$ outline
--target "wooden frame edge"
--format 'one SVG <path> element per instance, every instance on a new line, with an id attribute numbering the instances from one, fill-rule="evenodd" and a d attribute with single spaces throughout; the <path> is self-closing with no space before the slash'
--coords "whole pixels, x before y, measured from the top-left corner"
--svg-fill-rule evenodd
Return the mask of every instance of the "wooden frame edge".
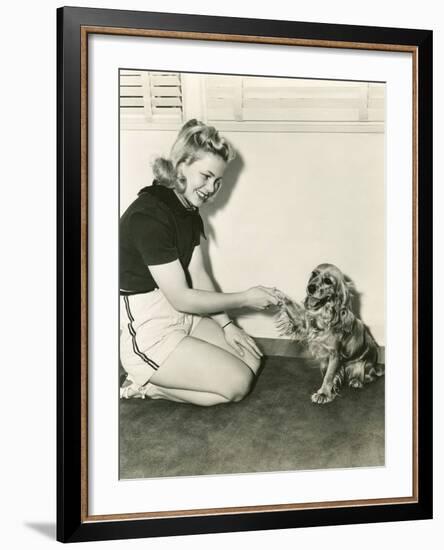
<path id="1" fill-rule="evenodd" d="M 198 32 L 186 31 L 172 31 L 111 27 L 102 27 L 98 26 L 82 25 L 82 30 L 87 34 L 117 35 L 177 39 L 201 40 L 212 41 L 253 43 L 296 46 L 333 48 L 366 50 L 383 51 L 396 51 L 409 53 L 413 53 L 417 50 L 417 46 L 384 44 L 314 39 L 302 39 L 294 38 L 268 37 L 263 36 Z"/>
<path id="2" fill-rule="evenodd" d="M 419 477 L 418 473 L 419 465 L 418 424 L 419 408 L 418 392 L 419 376 L 418 341 L 418 258 L 419 230 L 418 217 L 419 213 L 418 198 L 419 187 L 418 170 L 419 159 L 418 153 L 418 49 L 416 46 L 412 56 L 412 83 L 413 87 L 412 100 L 412 192 L 412 282 L 413 289 L 412 298 L 413 355 L 412 390 L 412 439 L 413 477 L 412 481 L 413 489 L 413 495 L 417 501 L 419 497 Z"/>
<path id="3" fill-rule="evenodd" d="M 81 345 L 81 522 L 85 521 L 88 515 L 88 37 L 86 32 L 81 28 L 81 336 L 82 340 Z"/>
<path id="4" fill-rule="evenodd" d="M 416 498 L 412 497 L 399 497 L 401 498 L 377 499 L 372 499 L 349 501 L 341 501 L 319 502 L 294 504 L 265 505 L 234 507 L 199 509 L 147 512 L 143 513 L 112 514 L 106 515 L 95 515 L 87 516 L 84 521 L 87 523 L 92 523 L 102 521 L 128 521 L 142 519 L 174 518 L 187 517 L 222 516 L 234 514 L 246 514 L 289 511 L 327 509 L 349 508 L 354 507 L 365 507 L 404 504 L 414 504 L 418 502 Z"/>
<path id="5" fill-rule="evenodd" d="M 393 504 L 412 504 L 418 502 L 419 489 L 418 468 L 418 348 L 416 336 L 413 345 L 413 463 L 413 497 L 327 502 L 264 506 L 168 511 L 137 514 L 118 514 L 90 516 L 88 512 L 88 376 L 88 331 L 87 327 L 88 309 L 88 265 L 87 261 L 88 239 L 88 154 L 87 132 L 88 110 L 87 96 L 88 56 L 88 34 L 103 34 L 226 41 L 318 47 L 407 52 L 412 54 L 413 86 L 413 267 L 413 326 L 417 328 L 418 317 L 417 294 L 418 275 L 417 271 L 418 253 L 418 161 L 418 46 L 376 44 L 356 42 L 346 42 L 237 35 L 134 29 L 110 28 L 85 25 L 81 27 L 81 156 L 82 160 L 81 173 L 81 294 L 81 332 L 82 336 L 81 365 L 81 408 L 82 412 L 81 459 L 82 468 L 81 481 L 81 523 L 91 523 L 102 521 L 126 520 L 215 515 L 243 514 L 261 512 L 299 510 Z"/>

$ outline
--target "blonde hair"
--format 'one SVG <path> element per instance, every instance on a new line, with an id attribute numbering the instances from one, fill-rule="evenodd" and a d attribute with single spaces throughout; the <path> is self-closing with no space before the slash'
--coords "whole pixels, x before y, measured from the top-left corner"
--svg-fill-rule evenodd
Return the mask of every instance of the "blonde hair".
<path id="1" fill-rule="evenodd" d="M 153 171 L 155 178 L 155 184 L 174 188 L 179 192 L 183 193 L 187 184 L 178 172 L 178 168 L 182 163 L 191 164 L 196 160 L 201 157 L 202 153 L 210 153 L 218 156 L 228 163 L 232 161 L 235 157 L 235 152 L 231 145 L 225 138 L 220 136 L 218 132 L 213 126 L 209 126 L 195 119 L 191 119 L 182 127 L 172 147 L 169 158 L 160 157 L 156 159 L 153 164 Z"/>

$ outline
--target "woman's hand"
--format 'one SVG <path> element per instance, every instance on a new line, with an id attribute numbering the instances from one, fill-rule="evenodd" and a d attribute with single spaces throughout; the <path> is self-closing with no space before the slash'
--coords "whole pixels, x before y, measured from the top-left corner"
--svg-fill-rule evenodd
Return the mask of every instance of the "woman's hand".
<path id="1" fill-rule="evenodd" d="M 262 310 L 266 309 L 271 306 L 276 305 L 280 303 L 279 297 L 275 294 L 275 289 L 262 286 L 255 286 L 244 292 L 245 296 L 245 306 L 251 309 L 258 310 Z"/>
<path id="2" fill-rule="evenodd" d="M 244 330 L 238 327 L 231 322 L 223 329 L 225 338 L 228 344 L 239 353 L 240 356 L 244 356 L 246 350 L 256 357 L 261 358 L 263 354 L 262 353 L 256 344 L 253 338 L 247 334 Z"/>

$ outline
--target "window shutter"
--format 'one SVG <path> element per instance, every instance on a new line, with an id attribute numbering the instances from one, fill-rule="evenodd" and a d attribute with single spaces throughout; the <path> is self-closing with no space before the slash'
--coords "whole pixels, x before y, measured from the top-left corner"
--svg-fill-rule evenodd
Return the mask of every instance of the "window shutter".
<path id="1" fill-rule="evenodd" d="M 177 73 L 168 73 L 130 70 L 121 70 L 120 75 L 120 104 L 121 114 L 124 120 L 158 123 L 171 123 L 183 121 L 183 105 L 181 75 Z"/>
<path id="2" fill-rule="evenodd" d="M 120 108 L 122 127 L 126 129 L 177 129 L 189 118 L 200 118 L 220 128 L 242 131 L 321 131 L 384 131 L 385 109 L 385 84 L 373 83 L 227 75 L 198 75 L 127 69 L 120 72 Z"/>
<path id="3" fill-rule="evenodd" d="M 242 105 L 243 107 L 242 87 L 244 79 L 242 77 L 230 76 L 207 76 L 205 85 L 207 116 L 207 120 L 212 121 L 218 121 L 222 120 L 231 121 L 235 120 L 239 121 L 243 120 Z"/>
<path id="4" fill-rule="evenodd" d="M 151 101 L 151 105 L 153 121 L 183 121 L 182 87 L 181 82 L 181 75 L 178 73 L 163 73 L 149 72 L 150 81 Z"/>
<path id="5" fill-rule="evenodd" d="M 385 85 L 383 84 L 370 83 L 368 91 L 368 121 L 384 121 L 385 117 Z"/>
<path id="6" fill-rule="evenodd" d="M 208 75 L 206 79 L 207 120 L 211 122 L 224 121 L 277 122 L 336 122 L 352 122 L 379 121 L 384 119 L 384 85 L 363 83 L 281 78 L 266 78 L 231 76 L 224 77 Z"/>

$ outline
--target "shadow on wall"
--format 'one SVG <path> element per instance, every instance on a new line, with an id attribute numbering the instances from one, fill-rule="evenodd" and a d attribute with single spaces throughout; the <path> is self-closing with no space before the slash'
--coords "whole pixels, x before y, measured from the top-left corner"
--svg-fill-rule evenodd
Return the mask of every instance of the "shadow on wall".
<path id="1" fill-rule="evenodd" d="M 221 287 L 216 278 L 213 271 L 209 250 L 210 246 L 210 241 L 217 243 L 217 235 L 211 220 L 217 211 L 223 209 L 229 202 L 234 189 L 245 166 L 244 158 L 238 152 L 236 158 L 229 164 L 224 175 L 224 182 L 214 202 L 210 203 L 200 212 L 204 221 L 205 231 L 207 239 L 201 240 L 201 246 L 206 270 L 213 281 L 217 291 L 222 291 Z M 361 311 L 362 293 L 356 288 L 353 280 L 347 275 L 345 275 L 347 280 L 351 282 L 353 286 L 352 295 L 352 309 L 354 314 L 361 319 Z M 238 315 L 242 314 L 242 309 L 233 313 Z M 273 317 L 275 313 L 270 313 L 269 316 Z"/>
<path id="2" fill-rule="evenodd" d="M 362 299 L 363 293 L 358 290 L 352 278 L 351 278 L 346 274 L 344 274 L 346 281 L 352 283 L 351 292 L 351 309 L 353 313 L 357 318 L 362 320 L 365 324 L 365 318 L 363 321 L 361 314 L 361 309 Z M 376 342 L 379 340 L 376 339 L 369 326 L 366 324 L 367 329 Z M 384 362 L 382 359 L 380 362 Z"/>
<path id="3" fill-rule="evenodd" d="M 241 173 L 244 168 L 244 160 L 238 151 L 235 159 L 229 164 L 224 175 L 223 184 L 214 201 L 208 204 L 200 213 L 203 219 L 207 239 L 201 240 L 201 246 L 205 267 L 209 275 L 213 281 L 218 291 L 221 291 L 221 288 L 213 273 L 209 251 L 209 246 L 210 240 L 217 242 L 217 235 L 211 222 L 211 219 L 217 211 L 224 208 L 230 200 L 233 190 L 237 183 Z"/>
<path id="4" fill-rule="evenodd" d="M 361 299 L 362 293 L 358 291 L 352 278 L 348 274 L 344 273 L 345 280 L 352 285 L 350 294 L 351 296 L 351 309 L 354 315 L 360 319 L 361 317 Z"/>

